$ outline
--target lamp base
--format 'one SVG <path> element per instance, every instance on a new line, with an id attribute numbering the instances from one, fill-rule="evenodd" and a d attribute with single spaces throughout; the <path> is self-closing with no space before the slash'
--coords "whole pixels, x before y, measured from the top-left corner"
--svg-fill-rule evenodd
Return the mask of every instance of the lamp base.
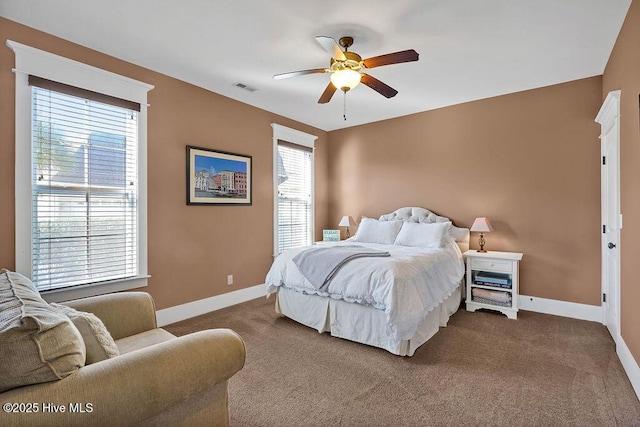
<path id="1" fill-rule="evenodd" d="M 477 252 L 482 253 L 487 253 L 487 251 L 483 249 L 478 249 Z"/>
<path id="2" fill-rule="evenodd" d="M 484 245 L 486 244 L 486 241 L 484 237 L 484 233 L 481 232 L 480 235 L 479 240 L 479 244 L 480 248 L 476 251 L 481 253 L 485 253 L 488 252 L 484 249 Z"/>

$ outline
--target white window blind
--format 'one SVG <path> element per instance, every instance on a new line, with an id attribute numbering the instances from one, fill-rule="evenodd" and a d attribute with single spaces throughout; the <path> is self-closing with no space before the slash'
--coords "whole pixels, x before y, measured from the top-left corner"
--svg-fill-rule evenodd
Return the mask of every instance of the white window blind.
<path id="1" fill-rule="evenodd" d="M 137 166 L 138 104 L 59 84 L 30 76 L 29 83 L 32 88 L 32 279 L 40 291 L 134 277 L 138 274 L 137 257 Z"/>
<path id="2" fill-rule="evenodd" d="M 312 198 L 313 180 L 312 166 L 313 162 L 313 152 L 311 148 L 282 141 L 278 141 L 277 150 L 278 165 L 277 174 L 278 185 L 277 190 L 277 214 L 278 254 L 290 249 L 311 244 L 313 236 L 313 202 Z"/>

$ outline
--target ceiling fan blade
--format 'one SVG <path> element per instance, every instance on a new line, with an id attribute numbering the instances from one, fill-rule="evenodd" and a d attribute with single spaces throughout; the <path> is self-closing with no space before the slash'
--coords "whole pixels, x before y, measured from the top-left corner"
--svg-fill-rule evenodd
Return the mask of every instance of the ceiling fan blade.
<path id="1" fill-rule="evenodd" d="M 315 38 L 318 43 L 336 60 L 344 61 L 347 59 L 342 50 L 335 40 L 333 38 L 326 36 L 316 36 Z"/>
<path id="2" fill-rule="evenodd" d="M 363 63 L 366 68 L 372 68 L 381 66 L 394 64 L 407 62 L 418 61 L 419 55 L 415 50 L 411 49 L 412 50 L 407 50 L 383 55 L 370 58 L 364 60 Z"/>
<path id="3" fill-rule="evenodd" d="M 330 82 L 326 88 L 318 101 L 319 104 L 324 104 L 329 102 L 336 91 L 337 90 L 335 86 Z"/>
<path id="4" fill-rule="evenodd" d="M 377 79 L 367 74 L 362 73 L 361 82 L 362 83 L 379 93 L 387 98 L 394 97 L 398 92 L 398 91 L 389 86 Z"/>
<path id="5" fill-rule="evenodd" d="M 293 77 L 310 74 L 321 73 L 329 72 L 329 70 L 323 68 L 321 69 L 315 69 L 303 70 L 285 73 L 277 74 L 272 77 L 275 79 L 281 79 Z"/>

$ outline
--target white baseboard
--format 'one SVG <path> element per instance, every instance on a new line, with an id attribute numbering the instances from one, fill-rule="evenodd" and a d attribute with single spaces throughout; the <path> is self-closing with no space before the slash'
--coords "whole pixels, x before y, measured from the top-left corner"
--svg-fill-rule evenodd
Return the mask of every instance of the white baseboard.
<path id="1" fill-rule="evenodd" d="M 266 295 L 266 287 L 263 283 L 255 286 L 196 301 L 191 302 L 159 310 L 156 313 L 157 322 L 160 327 L 196 316 L 258 298 Z"/>
<path id="2" fill-rule="evenodd" d="M 628 377 L 639 400 L 640 400 L 640 368 L 638 364 L 624 341 L 620 335 L 617 341 L 616 352 Z"/>
<path id="3" fill-rule="evenodd" d="M 597 322 L 602 323 L 602 310 L 601 306 L 596 306 L 562 301 L 529 296 L 523 295 L 519 295 L 519 308 L 523 310 L 555 315 L 572 318 Z"/>

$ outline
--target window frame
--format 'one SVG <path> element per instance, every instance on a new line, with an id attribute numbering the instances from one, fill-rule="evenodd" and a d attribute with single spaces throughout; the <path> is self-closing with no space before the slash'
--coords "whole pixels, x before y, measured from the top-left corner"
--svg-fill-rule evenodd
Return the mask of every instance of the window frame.
<path id="1" fill-rule="evenodd" d="M 32 181 L 31 177 L 33 164 L 32 151 L 32 90 L 28 82 L 28 76 L 32 75 L 68 85 L 141 104 L 138 116 L 138 167 L 137 258 L 137 277 L 115 280 L 64 288 L 42 291 L 41 294 L 45 300 L 52 302 L 61 301 L 148 286 L 147 233 L 147 94 L 154 86 L 66 58 L 9 40 L 6 45 L 13 50 L 15 55 L 15 67 L 13 71 L 16 77 L 15 92 L 15 215 L 15 245 L 16 271 L 30 278 L 32 271 Z"/>
<path id="2" fill-rule="evenodd" d="M 273 254 L 274 258 L 279 255 L 278 250 L 278 190 L 278 141 L 280 140 L 292 144 L 310 148 L 312 149 L 311 158 L 311 217 L 310 238 L 312 242 L 315 235 L 315 170 L 314 159 L 315 141 L 318 137 L 314 135 L 303 132 L 274 123 L 272 123 L 273 133 L 273 197 L 274 205 L 273 228 Z"/>

